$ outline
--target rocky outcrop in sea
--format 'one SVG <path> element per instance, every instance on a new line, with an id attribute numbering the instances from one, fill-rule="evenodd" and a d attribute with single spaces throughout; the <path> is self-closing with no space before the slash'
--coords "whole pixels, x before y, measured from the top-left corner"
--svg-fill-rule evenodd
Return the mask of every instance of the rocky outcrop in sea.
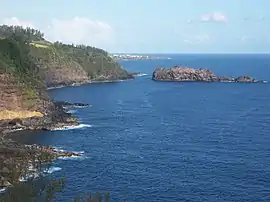
<path id="1" fill-rule="evenodd" d="M 69 157 L 78 157 L 82 155 L 81 153 L 71 152 L 62 150 L 58 150 L 50 146 L 32 145 L 27 145 L 21 144 L 10 139 L 6 138 L 0 136 L 0 190 L 13 186 L 27 179 L 30 180 L 41 174 L 42 170 L 54 160 L 58 158 Z"/>
<path id="2" fill-rule="evenodd" d="M 198 69 L 188 68 L 180 66 L 175 66 L 171 68 L 158 68 L 153 72 L 152 79 L 156 81 L 165 81 L 190 82 L 225 82 L 246 83 L 252 83 L 265 82 L 263 81 L 254 79 L 253 77 L 249 76 L 240 76 L 236 78 L 219 76 L 216 75 L 212 72 L 207 69 Z"/>

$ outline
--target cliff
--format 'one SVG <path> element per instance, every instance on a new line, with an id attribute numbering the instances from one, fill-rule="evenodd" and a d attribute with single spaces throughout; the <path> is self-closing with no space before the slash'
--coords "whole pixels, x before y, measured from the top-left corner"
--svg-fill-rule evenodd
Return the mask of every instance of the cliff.
<path id="1" fill-rule="evenodd" d="M 158 81 L 173 81 L 184 82 L 188 81 L 197 82 L 232 82 L 243 83 L 247 83 L 264 82 L 255 79 L 250 76 L 242 76 L 235 78 L 219 76 L 217 76 L 212 72 L 206 69 L 198 69 L 188 68 L 179 66 L 175 66 L 171 68 L 158 68 L 153 72 L 152 79 Z"/>
<path id="2" fill-rule="evenodd" d="M 8 26 L 4 25 L 0 27 L 0 120 L 10 120 L 17 118 L 21 119 L 24 125 L 28 125 L 32 128 L 45 128 L 44 123 L 49 124 L 56 122 L 62 123 L 69 122 L 74 123 L 75 120 L 65 113 L 64 109 L 58 104 L 53 103 L 48 96 L 45 88 L 52 87 L 74 85 L 78 85 L 86 83 L 92 80 L 97 81 L 127 79 L 133 78 L 133 76 L 125 70 L 115 61 L 104 50 L 88 46 L 80 45 L 77 46 L 64 44 L 59 42 L 53 43 L 45 40 L 43 35 L 40 31 L 28 28 L 26 29 L 16 26 Z M 3 121 L 0 124 L 0 129 L 3 124 Z"/>
<path id="3" fill-rule="evenodd" d="M 40 31 L 28 28 L 5 26 L 0 26 L 0 163 L 0 190 L 18 183 L 20 178 L 30 174 L 29 165 L 37 169 L 42 165 L 33 165 L 33 162 L 40 162 L 45 163 L 61 156 L 66 156 L 79 155 L 72 152 L 60 152 L 48 147 L 33 146 L 29 147 L 9 140 L 4 138 L 6 133 L 12 132 L 18 130 L 48 130 L 65 126 L 78 124 L 78 120 L 66 111 L 63 106 L 69 106 L 74 104 L 63 102 L 54 102 L 49 98 L 46 88 L 51 87 L 82 84 L 93 80 L 113 80 L 134 78 L 133 76 L 125 70 L 121 68 L 119 64 L 109 57 L 106 51 L 88 46 L 81 46 L 67 45 L 59 43 L 51 43 L 45 40 L 42 33 Z M 75 106 L 88 106 L 81 103 L 75 103 Z"/>
<path id="4" fill-rule="evenodd" d="M 46 87 L 51 87 L 73 85 L 77 85 L 87 83 L 92 80 L 102 81 L 107 80 L 122 80 L 134 78 L 133 76 L 124 69 L 120 67 L 119 63 L 112 59 L 107 52 L 101 49 L 89 46 L 81 45 L 71 45 L 60 43 L 61 42 L 52 43 L 44 39 L 44 34 L 37 30 L 28 28 L 26 29 L 16 26 L 8 26 L 4 25 L 0 27 L 0 38 L 4 39 L 7 38 L 16 38 L 28 44 L 29 56 L 36 67 L 36 72 L 45 82 Z"/>
<path id="5" fill-rule="evenodd" d="M 76 119 L 67 114 L 61 106 L 57 105 L 51 101 L 46 91 L 46 84 L 38 74 L 39 69 L 32 59 L 30 54 L 29 45 L 19 39 L 13 38 L 0 39 L 0 129 L 5 130 L 11 130 L 19 128 L 24 129 L 43 129 L 66 124 L 76 124 Z"/>

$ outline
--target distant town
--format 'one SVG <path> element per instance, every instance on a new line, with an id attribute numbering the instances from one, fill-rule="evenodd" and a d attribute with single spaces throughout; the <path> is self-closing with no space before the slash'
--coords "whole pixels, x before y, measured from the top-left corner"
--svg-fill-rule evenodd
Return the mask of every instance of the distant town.
<path id="1" fill-rule="evenodd" d="M 148 55 L 144 55 L 132 54 L 112 54 L 111 57 L 117 60 L 155 60 L 166 59 L 170 59 L 172 58 L 158 56 L 150 55 L 152 56 Z"/>

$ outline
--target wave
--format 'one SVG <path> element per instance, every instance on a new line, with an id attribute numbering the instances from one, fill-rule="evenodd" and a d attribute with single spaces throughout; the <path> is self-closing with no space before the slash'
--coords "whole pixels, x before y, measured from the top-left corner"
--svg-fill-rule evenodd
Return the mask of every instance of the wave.
<path id="1" fill-rule="evenodd" d="M 54 147 L 52 148 L 56 151 L 62 152 L 66 152 L 68 150 L 65 150 L 61 147 Z M 83 154 L 86 152 L 82 151 L 70 151 L 76 154 Z"/>
<path id="2" fill-rule="evenodd" d="M 60 157 L 57 159 L 62 160 L 83 160 L 87 158 L 86 156 L 82 156 L 81 154 L 81 156 L 73 155 L 72 156 L 66 157 Z"/>
<path id="3" fill-rule="evenodd" d="M 139 77 L 146 76 L 149 74 L 143 73 L 139 73 L 139 74 L 135 76 Z"/>
<path id="4" fill-rule="evenodd" d="M 30 180 L 39 178 L 40 177 L 46 176 L 47 174 L 51 174 L 55 172 L 61 171 L 62 169 L 62 168 L 54 166 L 52 166 L 41 171 L 41 172 L 34 168 L 33 167 L 31 164 L 29 167 L 29 171 L 31 171 L 33 172 L 25 176 L 21 176 L 19 179 L 19 182 L 26 182 Z M 0 194 L 4 193 L 6 192 L 8 187 L 0 189 Z"/>
<path id="5" fill-rule="evenodd" d="M 59 167 L 52 166 L 41 171 L 41 172 L 36 169 L 33 168 L 33 166 L 29 166 L 29 171 L 31 171 L 33 172 L 25 176 L 21 176 L 19 179 L 20 182 L 26 182 L 32 179 L 36 179 L 41 176 L 44 176 L 46 174 L 51 174 L 53 173 L 61 170 L 61 168 Z"/>
<path id="6" fill-rule="evenodd" d="M 73 114 L 77 112 L 77 110 L 68 110 L 67 113 Z"/>
<path id="7" fill-rule="evenodd" d="M 49 167 L 49 168 L 44 170 L 43 172 L 47 174 L 51 174 L 55 172 L 61 171 L 63 169 L 59 167 L 51 166 L 53 167 Z"/>
<path id="8" fill-rule="evenodd" d="M 73 105 L 72 108 L 85 108 L 92 107 L 92 105 L 85 106 L 81 106 Z"/>
<path id="9" fill-rule="evenodd" d="M 57 128 L 52 129 L 52 131 L 59 131 L 72 130 L 77 129 L 88 128 L 92 127 L 92 125 L 86 124 L 78 124 L 80 125 L 69 126 L 65 126 Z"/>

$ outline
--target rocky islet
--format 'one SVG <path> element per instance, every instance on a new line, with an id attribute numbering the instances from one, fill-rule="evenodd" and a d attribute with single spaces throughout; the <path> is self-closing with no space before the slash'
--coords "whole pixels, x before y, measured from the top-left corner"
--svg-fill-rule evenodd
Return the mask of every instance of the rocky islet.
<path id="1" fill-rule="evenodd" d="M 152 75 L 152 79 L 156 81 L 166 81 L 187 82 L 224 82 L 245 83 L 262 83 L 265 81 L 259 80 L 257 80 L 250 76 L 241 76 L 234 78 L 230 77 L 218 76 L 214 74 L 214 73 L 207 69 L 196 69 L 179 66 L 175 66 L 171 68 L 156 68 Z"/>

